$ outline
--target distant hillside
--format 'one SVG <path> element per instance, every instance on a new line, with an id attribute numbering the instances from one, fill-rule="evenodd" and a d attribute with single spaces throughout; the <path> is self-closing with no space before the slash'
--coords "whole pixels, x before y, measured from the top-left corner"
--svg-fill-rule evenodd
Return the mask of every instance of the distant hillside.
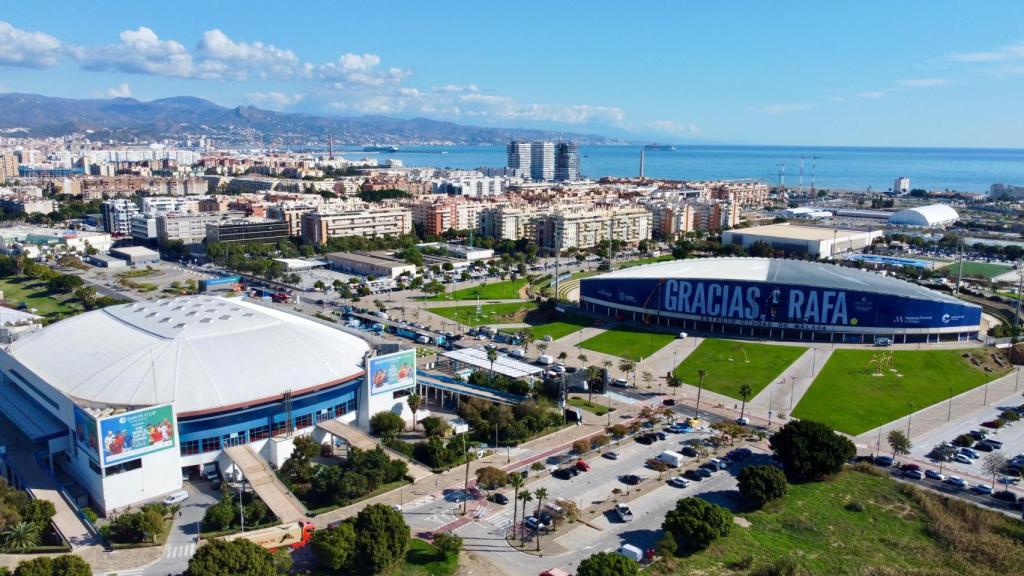
<path id="1" fill-rule="evenodd" d="M 622 141 L 603 136 L 528 129 L 510 129 L 470 126 L 421 118 L 401 119 L 382 116 L 332 117 L 275 112 L 250 106 L 227 108 L 203 99 L 191 97 L 173 97 L 144 102 L 129 98 L 101 99 L 65 99 L 32 94 L 8 93 L 0 95 L 0 129 L 22 128 L 37 136 L 56 136 L 90 131 L 100 138 L 152 138 L 208 135 L 220 142 L 247 143 L 300 144 L 315 140 L 324 140 L 330 132 L 338 145 L 383 144 L 403 145 L 432 143 L 475 144 L 503 143 L 513 139 L 573 139 L 583 144 L 610 144 Z"/>

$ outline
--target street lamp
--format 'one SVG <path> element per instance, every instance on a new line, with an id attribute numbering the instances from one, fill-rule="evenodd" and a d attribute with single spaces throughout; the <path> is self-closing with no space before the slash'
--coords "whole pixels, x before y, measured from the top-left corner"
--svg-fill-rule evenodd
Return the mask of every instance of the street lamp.
<path id="1" fill-rule="evenodd" d="M 698 372 L 699 379 L 698 390 L 698 394 L 695 407 L 695 412 L 694 416 L 695 418 L 699 417 L 699 408 L 702 390 L 703 381 L 707 373 L 706 369 L 699 369 Z"/>

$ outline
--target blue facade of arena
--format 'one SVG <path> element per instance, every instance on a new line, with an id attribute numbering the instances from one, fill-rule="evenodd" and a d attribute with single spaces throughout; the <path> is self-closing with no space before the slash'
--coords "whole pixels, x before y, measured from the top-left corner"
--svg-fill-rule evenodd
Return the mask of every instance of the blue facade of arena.
<path id="1" fill-rule="evenodd" d="M 895 342 L 931 342 L 964 340 L 977 337 L 982 309 L 974 304 L 954 302 L 939 294 L 933 299 L 874 292 L 765 282 L 705 279 L 641 278 L 597 278 L 581 280 L 581 305 L 586 311 L 657 326 L 676 327 L 695 331 L 784 340 L 804 340 L 834 342 L 870 342 L 879 337 L 890 337 Z"/>
<path id="2" fill-rule="evenodd" d="M 358 410 L 358 391 L 363 381 L 361 377 L 354 380 L 315 392 L 291 398 L 288 402 L 283 398 L 242 409 L 201 416 L 181 416 L 178 421 L 182 456 L 212 452 L 231 446 L 244 444 L 286 434 L 291 430 L 307 428 L 321 422 Z M 289 427 L 289 411 L 291 419 Z"/>

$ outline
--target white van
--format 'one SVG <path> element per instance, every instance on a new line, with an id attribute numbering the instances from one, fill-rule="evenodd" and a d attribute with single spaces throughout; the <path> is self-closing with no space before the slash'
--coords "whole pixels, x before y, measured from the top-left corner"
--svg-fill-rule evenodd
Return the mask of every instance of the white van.
<path id="1" fill-rule="evenodd" d="M 639 563 L 643 561 L 643 553 L 641 549 L 635 546 L 629 544 L 625 544 L 618 549 L 617 553 L 633 560 Z"/>
<path id="2" fill-rule="evenodd" d="M 525 351 L 520 348 L 511 348 L 507 353 L 508 356 L 513 358 L 522 359 L 525 355 Z"/>
<path id="3" fill-rule="evenodd" d="M 554 358 L 549 355 L 542 355 L 537 358 L 537 364 L 546 366 L 550 365 L 554 363 Z"/>
<path id="4" fill-rule="evenodd" d="M 171 505 L 179 503 L 184 501 L 188 499 L 189 493 L 185 490 L 179 490 L 168 495 L 162 500 L 163 504 L 167 505 Z"/>
<path id="5" fill-rule="evenodd" d="M 564 509 L 556 503 L 548 502 L 545 503 L 545 507 L 553 516 L 560 517 L 564 517 Z"/>

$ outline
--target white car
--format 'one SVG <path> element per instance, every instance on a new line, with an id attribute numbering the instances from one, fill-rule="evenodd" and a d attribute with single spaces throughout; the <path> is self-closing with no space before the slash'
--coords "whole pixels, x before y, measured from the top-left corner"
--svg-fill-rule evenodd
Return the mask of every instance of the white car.
<path id="1" fill-rule="evenodd" d="M 162 500 L 163 504 L 167 505 L 171 505 L 183 502 L 188 499 L 189 493 L 185 490 L 182 490 L 171 493 Z"/>
<path id="2" fill-rule="evenodd" d="M 943 482 L 959 489 L 963 489 L 967 487 L 968 483 L 960 477 L 954 476 L 950 476 Z"/>
<path id="3" fill-rule="evenodd" d="M 675 486 L 680 488 L 684 488 L 689 485 L 690 481 L 680 476 L 675 476 L 677 477 L 673 477 L 668 481 L 670 485 Z"/>

